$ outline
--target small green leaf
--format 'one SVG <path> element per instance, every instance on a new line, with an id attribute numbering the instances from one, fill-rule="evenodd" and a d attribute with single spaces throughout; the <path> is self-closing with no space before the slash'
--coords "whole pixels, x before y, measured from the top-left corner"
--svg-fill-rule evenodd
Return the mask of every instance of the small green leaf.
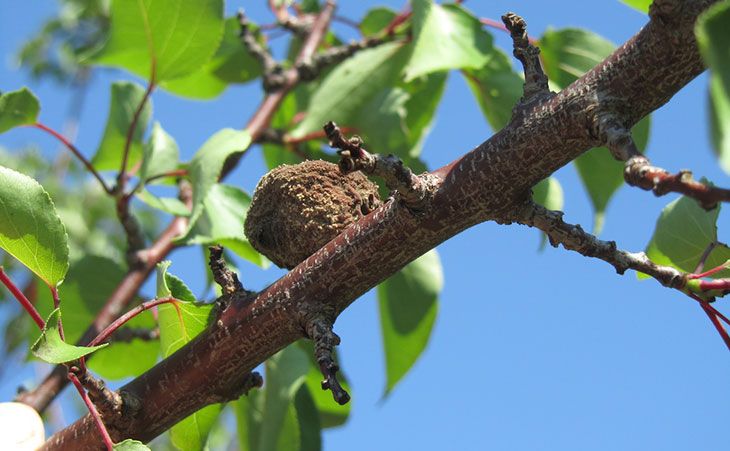
<path id="1" fill-rule="evenodd" d="M 619 0 L 623 3 L 639 11 L 644 13 L 648 13 L 649 7 L 653 0 Z"/>
<path id="2" fill-rule="evenodd" d="M 40 110 L 39 101 L 31 91 L 24 87 L 17 91 L 8 92 L 0 95 L 0 134 L 15 127 L 23 125 L 29 125 L 35 123 Z"/>
<path id="3" fill-rule="evenodd" d="M 59 364 L 76 360 L 108 345 L 104 344 L 98 346 L 88 347 L 75 346 L 68 344 L 61 339 L 59 331 L 59 324 L 61 317 L 60 309 L 55 309 L 48 318 L 46 325 L 40 336 L 32 346 L 30 351 L 38 358 L 46 362 L 54 364 Z"/>
<path id="4" fill-rule="evenodd" d="M 605 57 L 612 53 L 615 47 L 613 43 L 594 33 L 586 30 L 573 28 L 566 28 L 560 30 L 548 29 L 540 39 L 539 45 L 544 66 L 548 78 L 562 89 L 566 87 L 589 70 L 605 59 Z"/>
<path id="5" fill-rule="evenodd" d="M 411 48 L 400 43 L 387 43 L 376 47 L 360 51 L 333 69 L 313 94 L 305 117 L 291 133 L 291 137 L 301 137 L 308 133 L 321 129 L 325 122 L 332 120 L 343 126 L 350 126 L 350 122 L 376 95 L 396 82 L 400 73 L 406 62 Z"/>
<path id="6" fill-rule="evenodd" d="M 260 64 L 246 49 L 241 43 L 239 36 L 240 25 L 236 18 L 230 18 L 225 20 L 225 29 L 223 38 L 214 56 L 198 70 L 186 76 L 163 82 L 161 86 L 169 92 L 187 97 L 199 99 L 210 99 L 219 95 L 232 83 L 240 84 L 253 80 L 261 75 L 262 69 Z"/>
<path id="7" fill-rule="evenodd" d="M 188 230 L 185 235 L 190 232 L 201 215 L 204 207 L 204 202 L 211 188 L 216 184 L 226 159 L 234 154 L 244 152 L 249 146 L 251 142 L 251 135 L 246 131 L 241 131 L 230 129 L 223 129 L 211 136 L 196 153 L 190 162 L 188 170 L 193 188 L 193 206 Z"/>
<path id="8" fill-rule="evenodd" d="M 185 217 L 190 216 L 190 212 L 183 202 L 176 198 L 166 197 L 158 197 L 146 190 L 143 189 L 136 192 L 136 197 L 145 204 L 151 207 L 173 215 Z"/>
<path id="9" fill-rule="evenodd" d="M 556 211 L 563 210 L 564 200 L 563 190 L 559 182 L 556 178 L 552 176 L 539 182 L 533 189 L 533 200 L 539 204 L 550 210 Z"/>
<path id="10" fill-rule="evenodd" d="M 363 139 L 367 148 L 375 152 L 384 152 L 391 153 L 403 159 L 415 158 L 420 154 L 421 146 L 434 118 L 435 112 L 445 88 L 448 73 L 435 73 L 414 80 L 409 83 L 400 83 L 396 86 L 381 91 L 352 118 L 344 122 L 356 128 Z"/>
<path id="11" fill-rule="evenodd" d="M 702 55 L 705 62 L 710 69 L 710 125 L 713 148 L 720 161 L 720 165 L 726 172 L 730 174 L 730 62 L 730 39 L 727 31 L 730 26 L 730 2 L 724 1 L 713 6 L 700 16 L 697 23 L 696 30 L 697 41 Z"/>
<path id="12" fill-rule="evenodd" d="M 56 286 L 64 279 L 69 265 L 68 257 L 69 251 L 67 242 L 68 236 L 49 195 L 38 182 L 27 176 L 10 169 L 0 166 L 0 247 L 10 254 L 36 274 L 50 286 Z"/>
<path id="13" fill-rule="evenodd" d="M 508 123 L 512 116 L 512 110 L 522 96 L 524 80 L 521 75 L 514 71 L 508 57 L 500 50 L 495 47 L 491 46 L 489 53 L 490 57 L 485 65 L 476 69 L 469 69 L 462 71 L 481 108 L 493 131 L 501 130 Z"/>
<path id="14" fill-rule="evenodd" d="M 149 140 L 143 147 L 143 158 L 139 176 L 142 180 L 146 180 L 151 177 L 167 173 L 177 169 L 179 160 L 179 148 L 173 137 L 168 134 L 161 126 L 158 121 L 153 124 L 151 135 Z"/>
<path id="15" fill-rule="evenodd" d="M 163 358 L 167 357 L 182 347 L 205 329 L 213 306 L 209 304 L 205 305 L 187 302 L 175 306 L 168 304 L 160 305 L 158 317 L 160 333 L 160 344 Z M 209 433 L 222 409 L 222 405 L 215 404 L 206 407 L 196 412 L 172 427 L 170 433 L 172 443 L 181 450 L 198 450 L 203 449 Z M 171 296 L 183 300 L 194 299 L 191 292 L 180 279 L 167 273 L 170 263 L 166 261 L 158 264 L 157 275 L 157 298 Z"/>
<path id="16" fill-rule="evenodd" d="M 405 80 L 409 81 L 419 76 L 434 72 L 453 69 L 480 68 L 487 62 L 489 50 L 491 46 L 491 38 L 477 18 L 459 5 L 440 5 L 430 0 L 414 0 L 412 3 L 413 13 L 414 51 L 406 69 Z"/>
<path id="17" fill-rule="evenodd" d="M 113 449 L 115 451 L 150 451 L 150 448 L 143 443 L 136 440 L 127 439 L 119 443 L 114 444 Z"/>
<path id="18" fill-rule="evenodd" d="M 386 364 L 386 386 L 384 395 L 388 394 L 410 369 L 424 350 L 429 340 L 438 309 L 437 300 L 443 284 L 443 277 L 440 261 L 437 252 L 433 250 L 425 254 L 379 285 L 377 289 Z"/>
<path id="19" fill-rule="evenodd" d="M 661 265 L 668 265 L 685 272 L 693 272 L 698 264 L 702 256 L 710 244 L 717 241 L 717 220 L 720 210 L 719 206 L 711 211 L 707 211 L 701 208 L 694 199 L 681 197 L 665 206 L 656 224 L 654 233 L 646 251 L 649 258 L 654 262 Z M 730 248 L 723 244 L 716 246 L 709 256 L 704 266 L 706 270 L 722 265 L 730 258 Z M 730 271 L 724 269 L 712 277 L 730 277 Z"/>
<path id="20" fill-rule="evenodd" d="M 68 343 L 74 343 L 78 341 L 95 318 L 107 300 L 125 276 L 126 270 L 120 264 L 109 258 L 95 255 L 85 255 L 81 258 L 73 262 L 63 283 L 58 289 L 63 309 L 63 322 L 65 338 Z M 134 340 L 130 342 L 113 342 L 105 348 L 96 352 L 87 363 L 90 368 L 104 378 L 113 380 L 140 375 L 154 365 L 158 356 L 159 343 L 152 341 Z M 49 290 L 39 290 L 37 307 L 42 316 L 50 315 L 53 303 Z M 143 312 L 128 323 L 124 327 L 141 327 L 151 329 L 157 324 L 150 312 Z"/>
<path id="21" fill-rule="evenodd" d="M 366 16 L 362 20 L 359 27 L 363 36 L 373 36 L 384 30 L 392 21 L 397 16 L 397 12 L 387 7 L 375 7 L 367 12 Z"/>
<path id="22" fill-rule="evenodd" d="M 111 30 L 109 38 L 102 49 L 94 57 L 94 63 L 98 64 L 124 68 L 149 81 L 152 65 L 155 69 L 155 77 L 157 81 L 167 80 L 188 74 L 199 68 L 210 59 L 218 47 L 224 31 L 223 10 L 223 0 L 198 0 L 192 4 L 181 0 L 113 0 L 111 4 Z"/>
<path id="23" fill-rule="evenodd" d="M 114 82 L 111 87 L 111 96 L 110 109 L 104 134 L 95 155 L 92 159 L 92 163 L 97 170 L 116 170 L 120 168 L 128 131 L 131 125 L 135 112 L 144 96 L 145 88 L 133 82 Z M 138 162 L 142 155 L 142 138 L 147 128 L 152 112 L 152 100 L 148 99 L 143 108 L 133 134 L 128 157 L 128 168 Z"/>
<path id="24" fill-rule="evenodd" d="M 251 200 L 250 196 L 243 191 L 233 186 L 221 184 L 215 184 L 211 188 L 207 197 L 204 202 L 204 208 L 195 225 L 185 239 L 185 244 L 199 244 L 204 245 L 219 244 L 247 260 L 259 266 L 268 266 L 268 261 L 252 247 L 244 235 L 242 226 L 244 222 Z"/>

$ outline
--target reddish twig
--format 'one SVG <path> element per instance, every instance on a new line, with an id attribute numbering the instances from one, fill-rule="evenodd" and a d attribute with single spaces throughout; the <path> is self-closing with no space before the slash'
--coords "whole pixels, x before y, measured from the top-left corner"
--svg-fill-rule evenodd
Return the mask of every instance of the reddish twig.
<path id="1" fill-rule="evenodd" d="M 92 340 L 90 341 L 88 346 L 92 347 L 98 345 L 107 341 L 111 335 L 127 322 L 139 314 L 156 306 L 168 303 L 172 303 L 179 312 L 179 308 L 178 303 L 183 302 L 173 297 L 167 297 L 145 302 L 127 312 L 118 318 L 109 325 Z"/>
<path id="2" fill-rule="evenodd" d="M 61 142 L 86 168 L 99 182 L 106 193 L 111 195 L 112 190 L 103 179 L 93 166 L 90 161 L 85 158 L 78 148 L 62 135 L 51 128 L 37 121 L 36 123 L 29 125 L 48 133 Z"/>
<path id="3" fill-rule="evenodd" d="M 127 131 L 120 170 L 117 179 L 116 191 L 123 196 L 127 175 L 127 167 L 129 154 L 136 129 L 143 110 L 156 85 L 156 65 L 154 60 L 152 60 L 150 78 L 147 87 L 143 96 L 133 115 L 130 125 Z"/>
<path id="4" fill-rule="evenodd" d="M 703 309 L 722 338 L 729 350 L 730 350 L 730 337 L 727 331 L 724 327 L 720 322 L 717 315 L 713 311 L 714 309 L 709 308 L 710 306 L 706 301 L 700 300 L 700 304 Z"/>
<path id="5" fill-rule="evenodd" d="M 40 315 L 34 306 L 23 293 L 10 279 L 5 272 L 3 267 L 0 265 L 0 280 L 8 289 L 30 316 L 42 331 L 45 327 L 45 322 Z"/>
<path id="6" fill-rule="evenodd" d="M 74 372 L 68 372 L 68 378 L 74 385 L 82 398 L 94 420 L 108 451 L 112 451 L 114 444 L 104 424 L 100 415 L 85 389 Z"/>
<path id="7" fill-rule="evenodd" d="M 299 144 L 313 140 L 326 139 L 327 137 L 325 130 L 317 130 L 306 134 L 299 137 L 294 138 L 289 136 L 284 136 L 283 141 L 286 144 L 292 144 L 290 145 Z M 352 134 L 357 133 L 357 129 L 353 127 L 339 127 L 340 131 L 345 134 Z"/>
<path id="8" fill-rule="evenodd" d="M 651 190 L 655 195 L 660 196 L 673 192 L 680 193 L 697 200 L 704 209 L 709 210 L 714 208 L 720 202 L 730 202 L 730 190 L 716 187 L 693 180 L 691 171 L 683 170 L 675 174 L 671 174 L 662 168 L 652 166 L 647 158 L 641 155 L 632 156 L 626 163 L 624 175 L 627 183 L 645 190 Z"/>
<path id="9" fill-rule="evenodd" d="M 144 180 L 140 179 L 133 189 L 129 193 L 136 193 L 144 185 L 156 180 L 168 177 L 184 177 L 188 175 L 187 169 L 179 169 L 151 176 Z"/>
<path id="10" fill-rule="evenodd" d="M 397 27 L 409 20 L 412 15 L 411 8 L 407 6 L 385 27 L 384 34 L 387 36 L 393 36 Z"/>

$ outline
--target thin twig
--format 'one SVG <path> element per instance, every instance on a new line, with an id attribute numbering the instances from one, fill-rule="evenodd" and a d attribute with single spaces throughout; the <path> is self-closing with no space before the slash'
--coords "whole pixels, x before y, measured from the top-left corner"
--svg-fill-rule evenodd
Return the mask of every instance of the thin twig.
<path id="1" fill-rule="evenodd" d="M 114 444 L 104 424 L 100 415 L 77 376 L 72 372 L 68 372 L 68 378 L 74 385 L 82 398 L 94 420 L 105 445 L 108 451 L 113 451 Z"/>
<path id="2" fill-rule="evenodd" d="M 48 133 L 61 142 L 86 168 L 100 183 L 104 191 L 108 194 L 112 194 L 112 190 L 93 166 L 90 161 L 85 158 L 78 148 L 62 135 L 49 127 L 39 122 L 29 125 L 39 129 Z"/>
<path id="3" fill-rule="evenodd" d="M 127 176 L 127 167 L 129 155 L 131 147 L 140 117 L 148 100 L 156 86 L 156 65 L 153 59 L 151 66 L 150 78 L 143 96 L 134 113 L 129 127 L 127 131 L 122 157 L 121 166 L 117 178 L 116 192 L 123 197 Z"/>
<path id="4" fill-rule="evenodd" d="M 45 322 L 40 315 L 34 306 L 23 293 L 10 279 L 5 272 L 3 267 L 0 265 L 0 280 L 8 289 L 30 316 L 42 331 L 45 327 Z"/>

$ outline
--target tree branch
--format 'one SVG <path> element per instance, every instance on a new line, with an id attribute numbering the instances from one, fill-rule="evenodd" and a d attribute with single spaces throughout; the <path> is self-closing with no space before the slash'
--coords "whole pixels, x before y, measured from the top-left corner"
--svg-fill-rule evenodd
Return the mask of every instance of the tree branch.
<path id="1" fill-rule="evenodd" d="M 655 0 L 649 24 L 598 66 L 557 95 L 519 105 L 509 125 L 460 159 L 431 173 L 434 182 L 426 208 L 416 214 L 394 198 L 354 224 L 276 282 L 257 294 L 239 292 L 221 297 L 229 305 L 206 330 L 181 349 L 120 390 L 140 408 L 125 428 L 111 428 L 110 433 L 116 441 L 129 437 L 147 442 L 233 386 L 240 378 L 283 347 L 306 336 L 304 319 L 308 313 L 327 309 L 333 319 L 362 294 L 433 247 L 470 226 L 488 220 L 510 223 L 529 197 L 532 186 L 600 142 L 600 114 L 610 113 L 628 127 L 669 100 L 679 89 L 704 70 L 693 35 L 694 19 L 713 1 L 683 0 Z M 87 416 L 51 437 L 43 449 L 94 449 L 100 446 L 91 417 Z M 162 380 L 175 380 L 163 390 L 157 389 Z"/>

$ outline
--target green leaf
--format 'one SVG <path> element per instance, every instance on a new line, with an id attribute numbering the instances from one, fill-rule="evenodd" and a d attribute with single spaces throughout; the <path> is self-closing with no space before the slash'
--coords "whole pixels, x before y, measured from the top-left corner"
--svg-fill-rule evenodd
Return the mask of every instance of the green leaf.
<path id="1" fill-rule="evenodd" d="M 151 207 L 176 216 L 181 216 L 185 217 L 190 216 L 190 212 L 183 202 L 176 198 L 164 197 L 158 197 L 146 190 L 143 189 L 136 192 L 136 197 L 145 204 Z"/>
<path id="2" fill-rule="evenodd" d="M 48 194 L 38 182 L 27 176 L 10 169 L 0 166 L 0 247 L 30 269 L 50 286 L 57 286 L 64 278 L 69 267 L 68 257 L 69 251 L 66 231 L 55 209 L 53 202 Z"/>
<path id="3" fill-rule="evenodd" d="M 501 50 L 492 46 L 489 51 L 489 59 L 483 66 L 477 69 L 466 69 L 463 73 L 478 103 L 492 130 L 497 131 L 506 126 L 512 116 L 512 110 L 522 96 L 524 80 L 521 75 L 514 71 L 508 57 Z"/>
<path id="4" fill-rule="evenodd" d="M 245 151 L 251 143 L 251 135 L 246 131 L 241 131 L 226 128 L 219 131 L 208 139 L 192 158 L 188 170 L 193 188 L 193 205 L 188 230 L 185 235 L 190 232 L 201 215 L 204 207 L 204 202 L 212 188 L 217 182 L 224 163 L 229 156 Z"/>
<path id="5" fill-rule="evenodd" d="M 343 126 L 349 126 L 351 121 L 376 95 L 396 82 L 401 71 L 407 60 L 410 48 L 400 43 L 387 43 L 376 47 L 361 51 L 337 66 L 324 80 L 313 94 L 305 117 L 291 133 L 292 137 L 296 138 L 320 129 L 326 122 L 332 120 Z"/>
<path id="6" fill-rule="evenodd" d="M 414 51 L 405 73 L 405 80 L 409 81 L 419 76 L 433 72 L 455 69 L 477 68 L 481 67 L 487 62 L 491 39 L 488 33 L 484 31 L 480 20 L 459 5 L 439 5 L 430 0 L 415 0 L 412 2 L 413 14 Z"/>
<path id="7" fill-rule="evenodd" d="M 151 135 L 149 140 L 143 147 L 143 157 L 139 175 L 140 179 L 146 180 L 151 177 L 167 173 L 177 169 L 179 160 L 179 148 L 174 138 L 167 133 L 157 121 L 153 125 Z"/>
<path id="8" fill-rule="evenodd" d="M 92 159 L 92 163 L 97 170 L 116 170 L 120 168 L 127 135 L 135 113 L 144 96 L 145 89 L 136 83 L 130 82 L 114 82 L 111 87 L 111 96 L 110 109 L 104 134 L 95 155 Z M 138 162 L 142 154 L 142 138 L 147 128 L 152 112 L 152 100 L 148 99 L 140 115 L 133 134 L 128 157 L 128 168 Z"/>
<path id="9" fill-rule="evenodd" d="M 725 1 L 713 6 L 700 16 L 696 28 L 697 41 L 702 55 L 705 62 L 710 69 L 710 125 L 713 148 L 720 161 L 720 165 L 726 172 L 730 174 L 730 64 L 728 60 L 730 56 L 730 40 L 727 31 L 730 26 L 730 2 Z"/>
<path id="10" fill-rule="evenodd" d="M 61 317 L 61 313 L 60 309 L 55 309 L 48 318 L 45 326 L 40 336 L 32 346 L 30 351 L 38 358 L 46 362 L 54 364 L 59 364 L 76 360 L 106 346 L 106 344 L 90 347 L 75 346 L 68 344 L 61 339 L 59 331 L 59 324 Z"/>
<path id="11" fill-rule="evenodd" d="M 301 446 L 299 448 L 300 451 L 320 451 L 322 447 L 321 430 L 319 414 L 309 388 L 305 385 L 301 385 L 294 398 L 294 406 L 298 422 L 300 442 Z"/>
<path id="12" fill-rule="evenodd" d="M 268 266 L 268 260 L 260 254 L 250 245 L 243 232 L 243 225 L 251 200 L 250 196 L 243 191 L 233 186 L 222 184 L 216 184 L 211 187 L 208 196 L 204 202 L 203 210 L 195 225 L 187 236 L 185 243 L 207 245 L 218 243 L 246 260 L 263 267 Z"/>
<path id="13" fill-rule="evenodd" d="M 127 439 L 119 443 L 114 444 L 113 449 L 115 451 L 150 451 L 150 448 L 143 443 L 136 440 Z"/>
<path id="14" fill-rule="evenodd" d="M 218 47 L 224 31 L 223 12 L 223 0 L 198 0 L 193 4 L 180 0 L 113 0 L 111 6 L 111 30 L 109 38 L 102 49 L 94 57 L 94 63 L 98 64 L 124 68 L 149 81 L 153 64 L 155 66 L 155 81 L 167 80 L 188 74 L 199 68 L 209 60 Z"/>
<path id="15" fill-rule="evenodd" d="M 556 178 L 552 176 L 539 182 L 533 189 L 533 201 L 539 204 L 550 210 L 558 211 L 563 209 L 564 201 L 563 190 L 559 182 Z"/>
<path id="16" fill-rule="evenodd" d="M 583 29 L 567 28 L 559 30 L 548 29 L 540 39 L 539 44 L 544 68 L 549 79 L 561 88 L 565 88 L 579 77 L 605 59 L 608 55 L 612 53 L 615 47 L 613 43 L 594 33 Z"/>
<path id="17" fill-rule="evenodd" d="M 613 157 L 606 147 L 592 149 L 578 157 L 574 162 L 575 167 L 585 188 L 588 193 L 595 212 L 594 217 L 593 233 L 597 235 L 602 231 L 607 206 L 611 198 L 624 183 L 624 164 Z M 650 116 L 647 116 L 638 123 L 632 129 L 633 138 L 639 150 L 644 151 L 648 142 L 650 125 Z"/>
<path id="18" fill-rule="evenodd" d="M 386 386 L 384 395 L 388 394 L 410 369 L 424 350 L 428 342 L 438 309 L 437 300 L 443 285 L 443 277 L 440 261 L 437 252 L 433 250 L 425 254 L 379 285 L 377 289 L 386 364 Z"/>
<path id="19" fill-rule="evenodd" d="M 308 419 L 298 420 L 296 399 L 310 365 L 308 356 L 297 346 L 289 346 L 272 357 L 265 363 L 266 375 L 266 382 L 263 390 L 251 392 L 247 398 L 243 398 L 236 402 L 236 411 L 239 427 L 239 438 L 242 448 L 253 451 L 290 450 L 309 450 L 319 434 L 319 429 L 315 429 L 317 423 Z M 300 398 L 299 407 L 304 407 Z M 305 411 L 312 408 L 311 403 Z"/>
<path id="20" fill-rule="evenodd" d="M 160 305 L 158 311 L 158 317 L 160 332 L 160 344 L 163 358 L 167 357 L 182 347 L 205 329 L 212 308 L 212 304 L 204 305 L 187 302 L 175 306 L 168 304 Z M 222 409 L 222 404 L 214 404 L 200 410 L 173 426 L 170 432 L 172 443 L 181 450 L 199 450 L 204 448 L 209 433 Z M 181 280 L 167 273 L 170 263 L 166 261 L 158 264 L 157 277 L 157 298 L 172 296 L 182 300 L 191 299 L 192 294 Z"/>
<path id="21" fill-rule="evenodd" d="M 681 197 L 665 206 L 656 224 L 654 233 L 646 251 L 649 258 L 654 262 L 661 265 L 668 265 L 685 272 L 693 272 L 709 244 L 717 241 L 717 228 L 716 224 L 720 210 L 720 206 L 710 211 L 706 211 L 699 206 L 695 200 L 685 197 Z M 706 270 L 719 266 L 730 258 L 730 249 L 722 243 L 712 251 L 704 266 Z M 730 271 L 724 269 L 712 277 L 730 277 Z"/>
<path id="22" fill-rule="evenodd" d="M 571 28 L 560 30 L 548 30 L 539 41 L 547 76 L 560 88 L 564 88 L 602 61 L 613 52 L 615 46 L 609 41 L 589 31 Z M 590 198 L 595 213 L 594 217 L 593 234 L 599 234 L 603 226 L 606 208 L 612 196 L 623 184 L 623 164 L 615 160 L 605 147 L 591 149 L 575 160 L 575 166 Z M 648 143 L 650 123 L 650 117 L 648 116 L 633 127 L 632 132 L 638 148 L 643 151 Z"/>
<path id="23" fill-rule="evenodd" d="M 447 73 L 435 73 L 416 79 L 409 83 L 400 83 L 395 87 L 386 89 L 377 94 L 357 115 L 344 123 L 355 127 L 365 142 L 366 147 L 374 152 L 391 153 L 403 159 L 416 158 L 420 153 L 422 144 L 434 118 L 435 112 L 445 88 Z"/>
<path id="24" fill-rule="evenodd" d="M 384 30 L 392 21 L 397 16 L 397 12 L 387 7 L 375 7 L 367 12 L 366 16 L 362 20 L 359 27 L 363 36 L 373 36 Z"/>
<path id="25" fill-rule="evenodd" d="M 623 3 L 639 11 L 644 13 L 648 13 L 649 7 L 653 0 L 619 0 Z"/>
<path id="26" fill-rule="evenodd" d="M 15 127 L 23 125 L 29 125 L 35 123 L 40 109 L 39 101 L 31 91 L 24 87 L 19 90 L 0 94 L 0 134 Z"/>
<path id="27" fill-rule="evenodd" d="M 168 91 L 182 96 L 199 99 L 211 99 L 221 94 L 229 84 L 235 83 L 240 84 L 253 80 L 262 74 L 262 68 L 260 64 L 245 48 L 241 43 L 239 36 L 240 26 L 236 18 L 230 18 L 225 20 L 225 30 L 220 44 L 214 56 L 198 70 L 186 76 L 163 82 L 161 86 Z"/>
<path id="28" fill-rule="evenodd" d="M 121 265 L 110 258 L 92 255 L 84 255 L 81 259 L 74 261 L 63 283 L 58 289 L 63 309 L 63 323 L 65 336 L 67 343 L 74 343 L 78 341 L 95 318 L 107 300 L 125 276 L 126 270 Z M 90 368 L 104 378 L 113 380 L 140 375 L 154 365 L 158 356 L 159 343 L 155 341 L 134 340 L 130 342 L 113 342 L 105 348 L 96 352 L 87 363 Z M 128 323 L 125 327 L 138 327 L 150 329 L 158 325 L 150 312 L 143 312 Z M 39 290 L 37 308 L 43 317 L 51 313 L 53 303 L 49 290 Z"/>

